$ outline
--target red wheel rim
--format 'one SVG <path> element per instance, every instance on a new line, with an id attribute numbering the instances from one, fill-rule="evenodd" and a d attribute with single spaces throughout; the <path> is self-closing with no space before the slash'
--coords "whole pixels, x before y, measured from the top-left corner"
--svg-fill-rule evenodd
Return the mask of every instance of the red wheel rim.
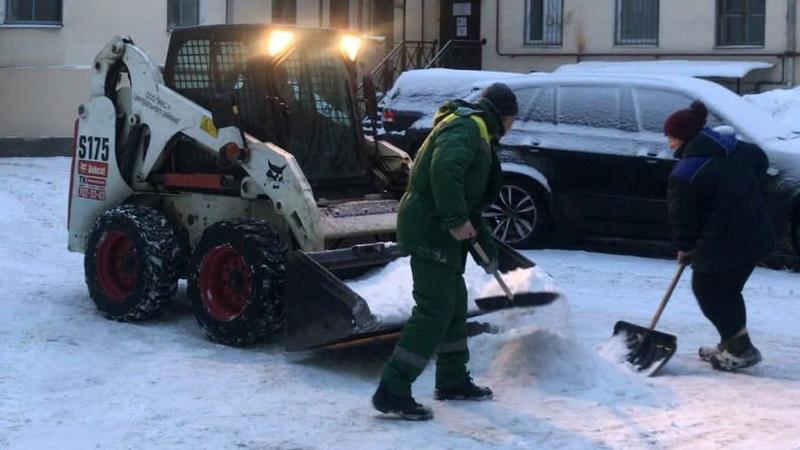
<path id="1" fill-rule="evenodd" d="M 221 321 L 229 321 L 235 318 L 244 310 L 251 295 L 251 271 L 240 253 L 228 245 L 219 245 L 210 250 L 204 257 L 201 263 L 199 273 L 199 287 L 201 299 L 206 310 L 214 319 Z"/>
<path id="2" fill-rule="evenodd" d="M 117 303 L 121 303 L 133 290 L 136 284 L 138 276 L 139 261 L 138 256 L 131 240 L 125 233 L 118 231 L 112 231 L 106 233 L 98 246 L 97 253 L 97 276 L 99 284 L 108 298 Z"/>

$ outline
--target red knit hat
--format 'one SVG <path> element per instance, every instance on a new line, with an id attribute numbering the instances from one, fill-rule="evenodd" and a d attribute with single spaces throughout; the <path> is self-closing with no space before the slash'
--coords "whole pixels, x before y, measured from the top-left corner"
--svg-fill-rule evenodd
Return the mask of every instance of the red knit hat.
<path id="1" fill-rule="evenodd" d="M 701 101 L 694 101 L 688 109 L 679 110 L 668 117 L 664 124 L 664 134 L 669 137 L 677 138 L 685 142 L 689 141 L 705 126 L 708 113 L 706 106 Z"/>

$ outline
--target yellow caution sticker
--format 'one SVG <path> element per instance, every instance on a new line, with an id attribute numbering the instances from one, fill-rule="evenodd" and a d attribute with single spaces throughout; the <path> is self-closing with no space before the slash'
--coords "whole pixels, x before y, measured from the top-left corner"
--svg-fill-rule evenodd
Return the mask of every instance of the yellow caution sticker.
<path id="1" fill-rule="evenodd" d="M 218 131 L 214 124 L 212 119 L 205 115 L 201 117 L 200 128 L 212 137 L 217 138 L 218 136 Z"/>

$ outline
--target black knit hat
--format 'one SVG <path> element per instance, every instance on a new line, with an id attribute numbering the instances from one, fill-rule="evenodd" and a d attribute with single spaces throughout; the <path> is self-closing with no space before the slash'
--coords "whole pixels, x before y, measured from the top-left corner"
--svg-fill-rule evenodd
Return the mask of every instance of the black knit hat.
<path id="1" fill-rule="evenodd" d="M 694 101 L 688 109 L 679 110 L 668 117 L 664 125 L 664 133 L 666 136 L 676 138 L 686 142 L 690 141 L 706 124 L 708 112 L 706 107 L 701 101 Z"/>
<path id="2" fill-rule="evenodd" d="M 502 116 L 516 116 L 518 112 L 518 108 L 516 95 L 514 93 L 506 84 L 497 82 L 490 85 L 482 92 L 481 98 L 487 100 L 497 111 Z"/>

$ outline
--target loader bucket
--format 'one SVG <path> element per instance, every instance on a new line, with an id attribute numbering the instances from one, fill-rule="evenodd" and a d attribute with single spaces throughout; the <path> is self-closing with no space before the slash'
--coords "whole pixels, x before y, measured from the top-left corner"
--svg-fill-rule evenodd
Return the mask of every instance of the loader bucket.
<path id="1" fill-rule="evenodd" d="M 284 346 L 287 351 L 299 351 L 384 335 L 400 331 L 404 324 L 379 322 L 370 309 L 367 301 L 347 286 L 344 281 L 358 277 L 371 270 L 383 267 L 398 258 L 408 256 L 400 247 L 392 243 L 379 243 L 351 247 L 344 249 L 315 252 L 292 251 L 287 256 L 284 316 Z M 499 253 L 499 265 L 502 272 L 523 268 L 533 267 L 534 263 L 503 243 L 497 242 Z M 470 316 L 480 315 L 489 311 L 470 313 Z M 413 287 L 408 286 L 409 297 Z"/>
<path id="2" fill-rule="evenodd" d="M 397 331 L 402 328 L 402 324 L 387 325 L 378 323 L 365 300 L 346 285 L 343 280 L 356 277 L 372 269 L 381 267 L 400 257 L 407 256 L 398 246 L 380 243 L 353 247 L 345 249 L 315 252 L 292 251 L 287 256 L 284 319 L 284 345 L 287 351 L 303 350 Z"/>

